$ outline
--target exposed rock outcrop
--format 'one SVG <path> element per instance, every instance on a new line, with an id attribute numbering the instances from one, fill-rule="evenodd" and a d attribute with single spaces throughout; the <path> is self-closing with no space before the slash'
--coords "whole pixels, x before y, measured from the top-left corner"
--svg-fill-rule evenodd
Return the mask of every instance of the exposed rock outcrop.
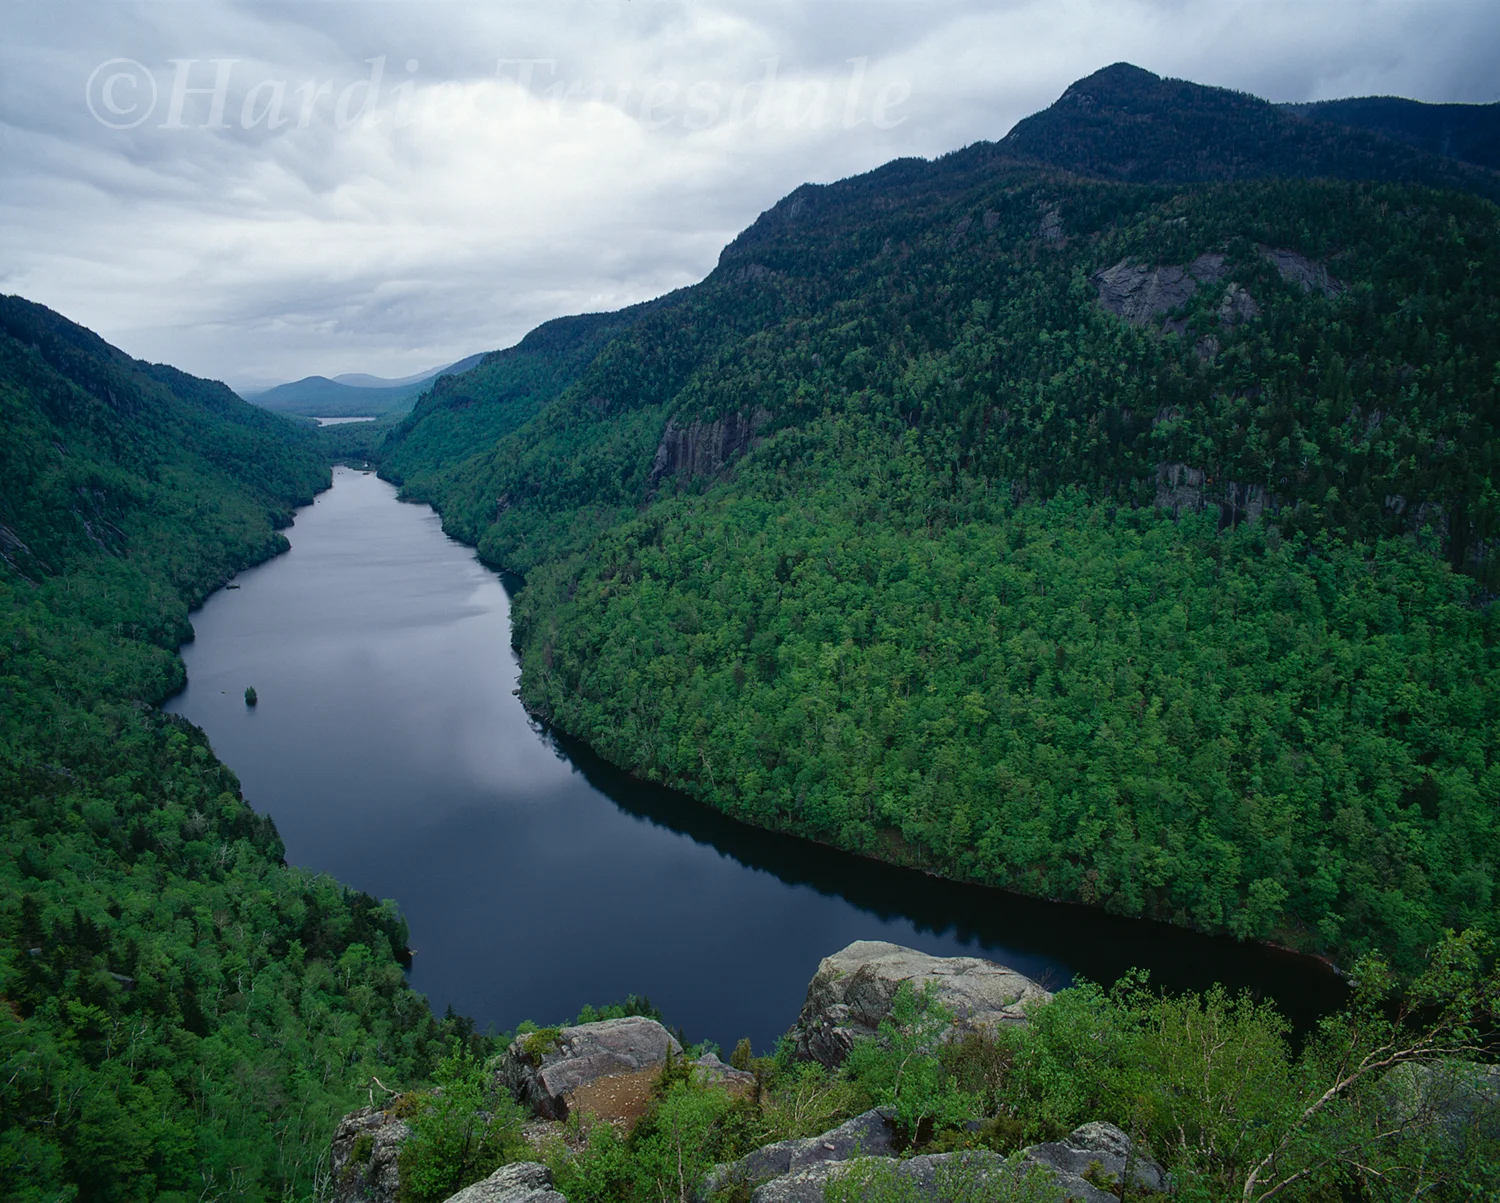
<path id="1" fill-rule="evenodd" d="M 1187 513 L 1200 513 L 1208 502 L 1219 506 L 1221 528 L 1259 520 L 1268 509 L 1274 509 L 1276 500 L 1262 484 L 1229 480 L 1217 482 L 1200 468 L 1179 462 L 1164 462 L 1157 465 L 1155 505 L 1177 516 Z"/>
<path id="2" fill-rule="evenodd" d="M 979 1150 L 955 1153 L 920 1155 L 903 1160 L 859 1152 L 790 1164 L 787 1170 L 758 1184 L 750 1196 L 752 1203 L 823 1203 L 828 1182 L 842 1175 L 867 1173 L 892 1178 L 903 1185 L 903 1199 L 936 1203 L 957 1193 L 966 1198 L 983 1198 L 988 1181 L 998 1185 L 1018 1172 L 1016 1167 L 1000 1154 Z M 1126 1133 L 1107 1123 L 1087 1123 L 1062 1140 L 1033 1146 L 1023 1151 L 1019 1167 L 1021 1173 L 1034 1172 L 1032 1166 L 1046 1174 L 1064 1198 L 1082 1203 L 1115 1203 L 1119 1196 L 1110 1189 L 1124 1182 L 1131 1191 L 1164 1191 L 1169 1183 L 1159 1164 L 1137 1151 Z M 726 1173 L 706 1179 L 700 1191 L 700 1200 L 732 1180 Z M 739 1179 L 753 1184 L 761 1174 L 752 1170 Z M 781 1159 L 758 1167 L 780 1166 Z M 756 1153 L 736 1165 L 753 1162 Z"/>
<path id="3" fill-rule="evenodd" d="M 715 1054 L 709 1053 L 693 1062 L 693 1073 L 696 1080 L 705 1085 L 724 1085 L 737 1093 L 752 1088 L 755 1082 L 755 1074 L 749 1071 L 736 1069 L 726 1064 Z"/>
<path id="4" fill-rule="evenodd" d="M 1024 1005 L 1050 999 L 1051 994 L 1035 982 L 1012 969 L 974 957 L 938 958 L 888 942 L 858 941 L 822 961 L 810 985 L 799 1019 L 792 1032 L 799 1056 L 833 1066 L 841 1064 L 856 1039 L 873 1034 L 887 1014 L 900 983 L 909 981 L 916 989 L 935 982 L 939 1000 L 953 1012 L 961 1030 L 1024 1022 Z"/>
<path id="5" fill-rule="evenodd" d="M 737 269 L 730 276 L 731 281 L 738 284 L 746 284 L 755 283 L 783 274 L 774 271 L 759 263 L 752 262 Z"/>
<path id="6" fill-rule="evenodd" d="M 1187 264 L 1149 267 L 1124 260 L 1093 275 L 1100 306 L 1135 325 L 1148 328 L 1193 298 L 1201 286 L 1217 283 L 1227 274 L 1226 257 L 1220 253 L 1205 253 Z M 1261 252 L 1285 280 L 1301 287 L 1304 292 L 1317 291 L 1330 298 L 1344 292 L 1344 285 L 1329 274 L 1327 267 L 1293 251 L 1262 247 Z M 1260 305 L 1239 283 L 1230 282 L 1216 313 L 1221 326 L 1228 329 L 1259 317 Z M 1167 320 L 1161 328 L 1181 334 L 1186 331 L 1186 322 Z"/>
<path id="7" fill-rule="evenodd" d="M 1125 1183 L 1130 1189 L 1164 1192 L 1168 1184 L 1167 1177 L 1158 1163 L 1138 1152 L 1125 1132 L 1111 1124 L 1093 1121 L 1076 1129 L 1064 1140 L 1032 1146 L 1024 1151 L 1023 1164 L 1040 1166 L 1049 1171 L 1070 1198 L 1090 1203 L 1112 1203 L 1118 1196 L 1084 1179 L 1086 1172 L 1097 1182 L 1101 1179 L 1114 1184 Z"/>
<path id="8" fill-rule="evenodd" d="M 1226 526 L 1237 526 L 1242 522 L 1259 520 L 1271 502 L 1271 498 L 1263 484 L 1227 481 L 1225 485 L 1224 498 L 1221 504 L 1221 529 Z"/>
<path id="9" fill-rule="evenodd" d="M 1060 209 L 1055 203 L 1051 205 L 1043 207 L 1038 227 L 1038 235 L 1044 243 L 1053 246 L 1058 246 L 1065 242 L 1064 229 Z"/>
<path id="10" fill-rule="evenodd" d="M 1147 267 L 1124 260 L 1099 272 L 1093 277 L 1101 307 L 1137 326 L 1147 326 L 1191 299 L 1201 285 L 1218 282 L 1225 274 L 1225 255 L 1208 252 L 1186 265 L 1177 266 Z"/>
<path id="11" fill-rule="evenodd" d="M 566 1197 L 554 1189 L 551 1171 L 544 1165 L 537 1163 L 517 1163 L 501 1167 L 487 1178 L 464 1189 L 449 1198 L 445 1203 L 567 1203 Z"/>
<path id="12" fill-rule="evenodd" d="M 647 487 L 653 487 L 665 477 L 680 474 L 691 476 L 714 476 L 753 445 L 757 434 L 770 420 L 770 412 L 758 406 L 749 410 L 732 412 L 712 421 L 698 421 L 682 426 L 673 419 L 668 421 L 654 457 Z"/>
<path id="13" fill-rule="evenodd" d="M 31 549 L 20 537 L 3 525 L 0 525 L 0 559 L 21 575 L 29 577 L 36 573 L 37 563 Z"/>
<path id="14" fill-rule="evenodd" d="M 1165 462 L 1157 465 L 1157 480 L 1156 505 L 1178 516 L 1185 511 L 1195 513 L 1201 511 L 1203 504 L 1203 490 L 1205 475 L 1203 469 L 1178 462 Z"/>
<path id="15" fill-rule="evenodd" d="M 1218 309 L 1218 321 L 1223 328 L 1229 329 L 1257 318 L 1260 312 L 1259 306 L 1251 294 L 1237 283 L 1230 282 Z"/>
<path id="16" fill-rule="evenodd" d="M 1299 285 L 1304 292 L 1317 291 L 1328 297 L 1333 297 L 1344 291 L 1343 284 L 1331 276 L 1326 266 L 1309 259 L 1295 252 L 1262 246 L 1261 251 L 1277 269 L 1284 280 Z"/>
<path id="17" fill-rule="evenodd" d="M 763 1147 L 734 1163 L 717 1167 L 704 1178 L 699 1188 L 699 1197 L 705 1199 L 731 1183 L 756 1184 L 802 1172 L 820 1164 L 842 1162 L 861 1156 L 883 1157 L 893 1153 L 892 1112 L 877 1107 L 819 1136 L 797 1140 L 780 1141 Z"/>
<path id="18" fill-rule="evenodd" d="M 547 1119 L 566 1119 L 572 1093 L 605 1078 L 659 1069 L 665 1062 L 669 1051 L 680 1056 L 682 1047 L 659 1022 L 641 1017 L 628 1017 L 562 1028 L 553 1039 L 540 1032 L 518 1037 L 506 1052 L 499 1074 L 500 1080 L 521 1103 Z"/>
<path id="19" fill-rule="evenodd" d="M 411 1130 L 399 1115 L 401 1095 L 387 1108 L 370 1106 L 345 1115 L 336 1128 L 331 1147 L 332 1203 L 396 1203 L 399 1191 L 398 1157 L 401 1145 L 411 1134 Z"/>

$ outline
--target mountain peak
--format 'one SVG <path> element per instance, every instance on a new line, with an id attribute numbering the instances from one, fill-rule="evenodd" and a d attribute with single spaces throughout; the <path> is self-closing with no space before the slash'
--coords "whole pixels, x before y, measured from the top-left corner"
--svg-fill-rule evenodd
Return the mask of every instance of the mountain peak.
<path id="1" fill-rule="evenodd" d="M 1145 94 L 1155 87 L 1163 83 L 1163 78 L 1141 67 L 1123 61 L 1112 64 L 1076 81 L 1068 87 L 1059 99 L 1059 103 L 1066 101 L 1076 102 L 1085 97 L 1094 98 L 1103 95 L 1114 97 Z"/>
<path id="2" fill-rule="evenodd" d="M 1048 108 L 1019 122 L 997 146 L 1004 152 L 1086 175 L 1135 182 L 1186 182 L 1274 177 L 1320 177 L 1424 184 L 1476 192 L 1500 200 L 1500 176 L 1366 129 L 1320 120 L 1243 92 L 1160 76 L 1122 61 L 1076 81 Z"/>

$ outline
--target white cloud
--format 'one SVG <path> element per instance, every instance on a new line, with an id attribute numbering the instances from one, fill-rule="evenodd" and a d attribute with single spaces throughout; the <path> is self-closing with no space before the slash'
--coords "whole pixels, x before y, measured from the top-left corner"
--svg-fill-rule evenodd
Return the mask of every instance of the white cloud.
<path id="1" fill-rule="evenodd" d="M 630 304 L 702 277 L 731 237 L 800 181 L 837 179 L 903 154 L 935 154 L 1003 132 L 1079 77 L 1122 58 L 1156 70 L 1290 100 L 1390 91 L 1434 100 L 1489 100 L 1496 20 L 1476 4 L 1348 4 L 1066 0 L 1060 3 L 622 2 L 483 5 L 405 2 L 284 6 L 123 0 L 109 7 L 2 0 L 9 31 L 0 55 L 0 286 L 49 304 L 140 356 L 174 362 L 190 371 L 248 382 L 354 370 L 396 375 L 513 341 L 551 315 Z M 151 117 L 133 130 L 110 130 L 91 118 L 84 85 L 100 62 L 131 58 L 148 68 L 158 93 Z M 189 85 L 211 87 L 217 59 L 233 59 L 222 129 L 204 129 L 211 97 L 189 95 L 181 129 L 161 129 L 170 109 L 176 59 L 194 59 Z M 374 59 L 383 59 L 376 121 L 357 120 Z M 264 120 L 279 80 L 284 126 L 271 131 Z M 117 109 L 150 85 L 122 79 L 113 96 Z M 255 85 L 254 124 L 244 128 L 244 101 Z M 880 91 L 898 102 L 876 121 Z M 530 90 L 520 88 L 523 63 L 534 59 Z"/>

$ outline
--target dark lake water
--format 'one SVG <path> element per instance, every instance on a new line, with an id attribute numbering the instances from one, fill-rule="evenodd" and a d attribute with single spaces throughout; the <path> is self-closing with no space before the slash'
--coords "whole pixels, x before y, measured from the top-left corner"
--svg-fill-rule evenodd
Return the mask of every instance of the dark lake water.
<path id="1" fill-rule="evenodd" d="M 465 547 L 445 537 L 432 510 L 396 502 L 394 489 L 372 476 L 339 468 L 333 489 L 298 513 L 289 553 L 243 574 L 194 615 L 195 641 L 182 649 L 190 684 L 168 706 L 206 729 L 219 756 L 239 774 L 249 802 L 275 817 L 291 862 L 326 872 L 374 895 L 399 900 L 417 953 L 410 978 L 440 1013 L 447 1006 L 503 1030 L 526 1018 L 551 1023 L 634 992 L 647 995 L 692 1039 L 713 1038 L 727 1047 L 745 1034 L 763 1051 L 793 1022 L 819 959 L 856 939 L 885 939 L 936 954 L 985 955 L 1058 987 L 1080 974 L 1106 983 L 1136 965 L 1170 988 L 1201 988 L 1215 981 L 1272 995 L 1301 1025 L 1342 1000 L 1342 985 L 1319 965 L 1258 947 L 945 882 L 743 826 L 672 792 L 634 781 L 574 743 L 537 728 L 512 692 L 517 680 L 506 589 Z M 258 690 L 255 710 L 242 702 L 247 685 Z"/>

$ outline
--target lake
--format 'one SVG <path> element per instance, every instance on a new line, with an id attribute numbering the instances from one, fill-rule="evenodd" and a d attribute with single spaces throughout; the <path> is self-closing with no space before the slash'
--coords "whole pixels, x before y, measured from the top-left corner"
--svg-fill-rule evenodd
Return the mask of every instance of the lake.
<path id="1" fill-rule="evenodd" d="M 1215 981 L 1272 995 L 1301 1027 L 1342 1001 L 1344 987 L 1325 966 L 1269 949 L 946 882 L 744 826 L 676 793 L 635 780 L 531 721 L 518 700 L 506 586 L 465 547 L 446 537 L 433 510 L 396 501 L 396 490 L 372 475 L 339 467 L 333 488 L 298 512 L 288 553 L 242 574 L 192 616 L 197 638 L 182 649 L 190 683 L 166 706 L 205 728 L 219 756 L 238 773 L 249 803 L 274 816 L 290 861 L 402 905 L 416 953 L 410 978 L 439 1012 L 450 1006 L 485 1027 L 510 1028 L 523 1019 L 552 1023 L 634 992 L 647 995 L 692 1040 L 712 1038 L 728 1049 L 745 1034 L 763 1051 L 794 1021 L 819 959 L 858 939 L 890 940 L 936 954 L 986 955 L 1058 988 L 1080 975 L 1108 983 L 1134 964 L 1170 988 L 1201 988 Z M 242 701 L 247 685 L 258 690 L 257 708 Z"/>

